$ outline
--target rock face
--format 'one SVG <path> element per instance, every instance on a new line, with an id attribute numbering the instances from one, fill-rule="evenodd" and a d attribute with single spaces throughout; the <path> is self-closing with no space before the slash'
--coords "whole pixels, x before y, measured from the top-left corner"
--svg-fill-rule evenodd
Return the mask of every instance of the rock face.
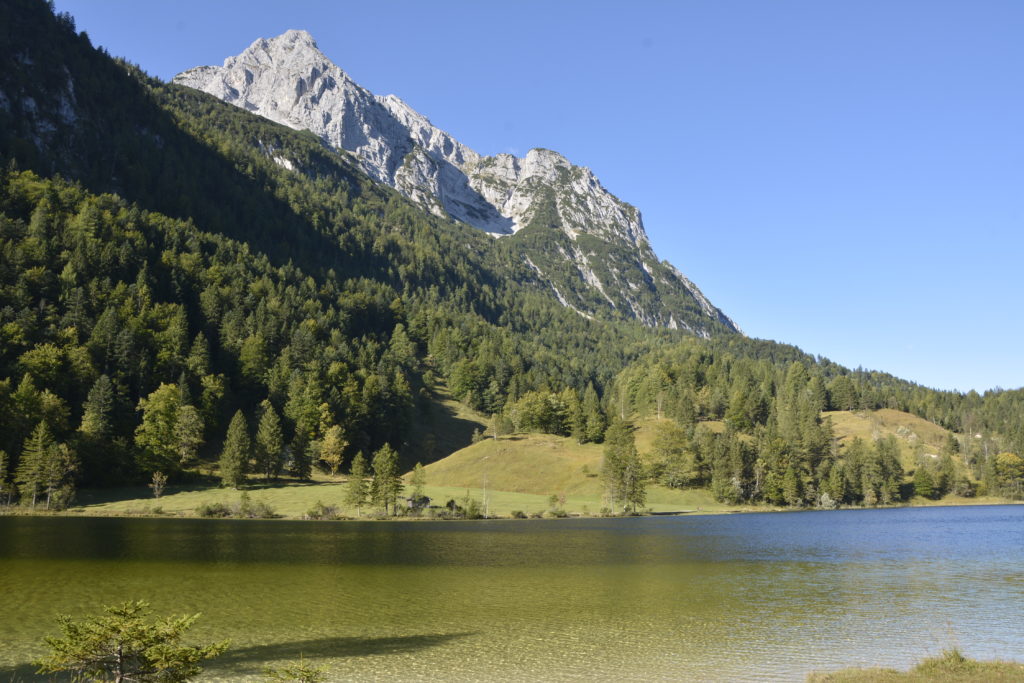
<path id="1" fill-rule="evenodd" d="M 702 335 L 739 329 L 704 297 L 694 285 L 669 264 L 659 262 L 649 245 L 638 210 L 607 192 L 589 169 L 573 165 L 557 152 L 534 148 L 522 159 L 507 154 L 485 157 L 460 143 L 394 95 L 377 96 L 362 88 L 320 51 L 310 33 L 292 29 L 273 39 L 259 39 L 241 54 L 227 59 L 222 66 L 199 66 L 177 75 L 173 82 L 209 93 L 223 100 L 291 128 L 311 131 L 331 147 L 352 153 L 369 176 L 392 187 L 436 215 L 461 221 L 499 237 L 519 233 L 509 246 L 519 252 L 541 282 L 551 287 L 560 301 L 585 316 L 634 318 L 652 326 L 683 327 Z"/>

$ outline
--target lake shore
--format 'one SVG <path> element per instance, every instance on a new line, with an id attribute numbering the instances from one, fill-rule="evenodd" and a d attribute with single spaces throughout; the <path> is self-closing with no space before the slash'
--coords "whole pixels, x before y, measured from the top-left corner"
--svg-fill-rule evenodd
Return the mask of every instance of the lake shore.
<path id="1" fill-rule="evenodd" d="M 472 519 L 553 519 L 622 516 L 602 513 L 602 500 L 593 497 L 570 496 L 553 505 L 550 496 L 513 492 L 466 489 L 459 487 L 425 487 L 424 492 L 435 503 L 431 508 L 414 513 L 384 516 L 364 508 L 358 511 L 340 506 L 345 494 L 346 482 L 323 478 L 308 482 L 259 482 L 243 490 L 227 489 L 210 485 L 170 486 L 161 498 L 156 498 L 144 487 L 80 491 L 78 503 L 63 511 L 53 512 L 16 506 L 0 507 L 0 514 L 81 517 L 219 518 L 229 517 L 294 520 L 365 521 L 472 521 L 450 513 L 444 505 L 451 500 L 461 506 L 471 498 L 479 508 L 480 516 Z M 695 516 L 748 513 L 811 511 L 818 508 L 788 508 L 765 505 L 724 505 L 711 500 L 704 490 L 681 491 L 681 501 L 655 499 L 635 516 Z M 871 508 L 851 507 L 839 509 L 861 510 L 903 507 L 946 507 L 1017 504 L 1022 502 L 990 497 L 964 498 L 949 496 L 939 500 L 915 499 L 901 504 Z M 243 503 L 273 515 L 241 513 Z M 235 510 L 237 514 L 201 514 L 203 508 L 225 511 Z"/>

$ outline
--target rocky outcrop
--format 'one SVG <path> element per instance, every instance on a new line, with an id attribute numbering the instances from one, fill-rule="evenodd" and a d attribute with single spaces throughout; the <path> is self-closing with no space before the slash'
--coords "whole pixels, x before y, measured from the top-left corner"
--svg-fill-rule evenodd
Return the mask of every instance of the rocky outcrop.
<path id="1" fill-rule="evenodd" d="M 376 96 L 357 84 L 319 50 L 311 34 L 293 29 L 273 39 L 259 39 L 238 56 L 228 58 L 222 66 L 200 66 L 177 75 L 173 82 L 205 91 L 225 101 L 292 128 L 311 131 L 331 147 L 350 152 L 369 176 L 389 185 L 437 216 L 449 216 L 499 237 L 525 231 L 540 234 L 515 241 L 541 280 L 547 282 L 562 303 L 588 316 L 601 314 L 638 319 L 651 326 L 687 327 L 698 334 L 739 329 L 674 268 L 658 261 L 648 242 L 639 211 L 608 192 L 589 169 L 574 165 L 557 152 L 534 148 L 521 159 L 508 154 L 482 156 L 465 146 L 394 95 Z"/>

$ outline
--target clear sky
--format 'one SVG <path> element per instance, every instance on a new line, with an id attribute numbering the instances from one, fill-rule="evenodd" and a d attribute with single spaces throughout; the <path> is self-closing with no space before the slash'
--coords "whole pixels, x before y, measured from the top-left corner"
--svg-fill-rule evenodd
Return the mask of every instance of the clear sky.
<path id="1" fill-rule="evenodd" d="M 55 0 L 96 43 L 165 79 L 192 66 L 221 63 L 256 40 L 293 28 L 310 30 L 323 52 L 371 92 L 396 94 L 456 138 L 485 155 L 547 146 L 592 169 L 610 191 L 641 209 L 655 252 L 681 269 L 751 336 L 788 342 L 851 367 L 883 370 L 928 386 L 959 390 L 1024 387 L 1024 4 L 1018 0 L 807 0 L 551 1 L 221 1 Z"/>

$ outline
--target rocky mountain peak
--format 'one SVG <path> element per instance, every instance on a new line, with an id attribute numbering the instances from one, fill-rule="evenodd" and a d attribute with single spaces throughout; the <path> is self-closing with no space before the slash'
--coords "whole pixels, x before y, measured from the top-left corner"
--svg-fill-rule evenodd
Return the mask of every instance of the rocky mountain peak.
<path id="1" fill-rule="evenodd" d="M 661 265 L 651 249 L 638 210 L 609 193 L 588 168 L 577 166 L 554 150 L 531 149 L 522 159 L 507 153 L 484 157 L 452 137 L 395 95 L 377 96 L 362 88 L 321 52 L 310 33 L 292 29 L 274 38 L 257 40 L 242 53 L 225 60 L 223 66 L 200 66 L 177 75 L 173 82 L 207 92 L 220 99 L 287 126 L 315 133 L 329 146 L 352 153 L 368 176 L 391 186 L 435 215 L 453 218 L 500 237 L 528 228 L 547 236 L 535 256 L 526 259 L 541 281 L 549 281 L 560 301 L 589 317 L 596 308 L 611 306 L 617 314 L 635 318 L 649 325 L 690 327 L 699 334 L 704 329 L 667 303 L 666 289 L 679 290 L 688 305 L 729 328 L 736 329 L 716 308 L 708 314 L 708 302 L 690 282 Z M 577 284 L 563 284 L 566 294 L 554 283 L 554 271 L 574 273 Z M 290 168 L 288 159 L 276 161 Z"/>

